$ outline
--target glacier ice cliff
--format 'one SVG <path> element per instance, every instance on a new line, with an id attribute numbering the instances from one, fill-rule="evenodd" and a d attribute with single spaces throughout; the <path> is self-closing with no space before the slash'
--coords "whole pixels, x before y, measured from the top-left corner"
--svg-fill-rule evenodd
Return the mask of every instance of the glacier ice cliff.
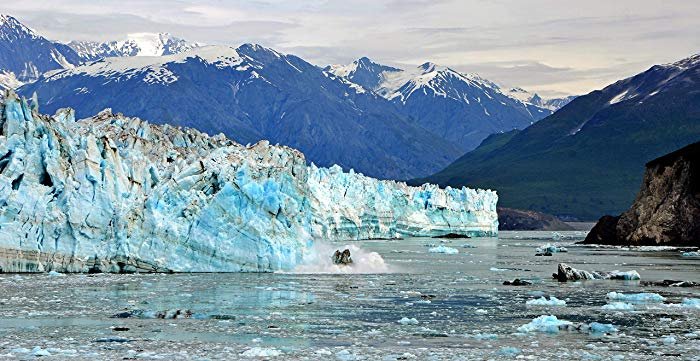
<path id="1" fill-rule="evenodd" d="M 40 115 L 35 101 L 26 101 L 9 91 L 0 104 L 0 272 L 134 272 L 138 271 L 179 272 L 258 272 L 294 269 L 310 251 L 315 241 L 428 236 L 451 233 L 487 236 L 497 234 L 496 192 L 488 190 L 440 188 L 433 185 L 410 187 L 401 182 L 376 180 L 354 172 L 344 173 L 340 167 L 322 168 L 307 164 L 303 154 L 296 150 L 262 141 L 252 146 L 243 146 L 220 135 L 209 136 L 196 130 L 155 125 L 106 110 L 92 118 L 76 121 L 72 109 L 59 109 L 54 116 Z"/>

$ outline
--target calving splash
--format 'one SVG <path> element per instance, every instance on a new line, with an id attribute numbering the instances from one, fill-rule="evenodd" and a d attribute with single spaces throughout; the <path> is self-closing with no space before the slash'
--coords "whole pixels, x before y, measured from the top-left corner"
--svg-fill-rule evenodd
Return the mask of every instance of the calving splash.
<path id="1" fill-rule="evenodd" d="M 326 242 L 315 242 L 310 252 L 308 252 L 302 263 L 293 270 L 293 273 L 309 274 L 314 273 L 326 273 L 330 274 L 334 273 L 345 274 L 367 274 L 388 273 L 397 271 L 396 267 L 391 267 L 387 264 L 379 253 L 367 251 L 358 246 L 353 244 L 345 245 L 342 243 L 330 244 Z M 333 263 L 332 256 L 336 250 L 342 251 L 348 249 L 352 258 L 352 263 L 347 265 Z"/>
<path id="2" fill-rule="evenodd" d="M 76 122 L 72 109 L 61 109 L 53 116 L 40 115 L 33 105 L 9 92 L 0 107 L 0 272 L 125 272 L 148 271 L 203 272 L 264 272 L 293 269 L 303 263 L 314 262 L 316 240 L 336 241 L 461 233 L 473 236 L 492 236 L 497 233 L 496 192 L 488 190 L 440 188 L 434 185 L 411 187 L 402 182 L 376 180 L 351 171 L 345 174 L 340 167 L 322 168 L 308 165 L 299 151 L 283 146 L 273 146 L 265 141 L 246 147 L 219 135 L 213 137 L 194 130 L 155 125 L 106 110 L 94 117 Z M 378 271 L 384 267 L 377 256 L 357 250 L 353 257 Z"/>

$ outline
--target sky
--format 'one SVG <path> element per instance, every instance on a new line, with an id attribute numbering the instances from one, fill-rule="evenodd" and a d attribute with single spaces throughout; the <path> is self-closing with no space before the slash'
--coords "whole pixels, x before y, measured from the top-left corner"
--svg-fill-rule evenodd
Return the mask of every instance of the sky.
<path id="1" fill-rule="evenodd" d="M 594 0 L 578 1 L 556 0 L 284 0 L 204 0 L 144 0 L 25 0 L 1 2 L 0 13 L 12 15 L 47 38 L 60 41 L 81 40 L 120 40 L 132 32 L 169 32 L 184 39 L 211 44 L 237 45 L 248 42 L 270 47 L 282 52 L 297 55 L 316 65 L 346 64 L 364 55 L 380 63 L 406 68 L 430 61 L 466 72 L 474 72 L 504 86 L 519 86 L 547 97 L 586 93 L 642 71 L 655 64 L 672 62 L 700 52 L 700 1 Z"/>

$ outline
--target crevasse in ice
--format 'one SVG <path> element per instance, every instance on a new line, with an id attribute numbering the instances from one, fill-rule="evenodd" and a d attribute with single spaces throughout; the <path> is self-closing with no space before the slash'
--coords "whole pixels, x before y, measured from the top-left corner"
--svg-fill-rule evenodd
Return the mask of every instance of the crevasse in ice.
<path id="1" fill-rule="evenodd" d="M 410 187 L 401 182 L 376 180 L 351 171 L 345 174 L 340 167 L 322 168 L 307 166 L 303 154 L 291 148 L 270 145 L 265 140 L 247 148 L 220 135 L 211 137 L 194 130 L 152 125 L 137 118 L 129 118 L 106 110 L 94 117 L 76 122 L 71 109 L 61 109 L 52 117 L 39 114 L 33 105 L 9 92 L 0 108 L 0 272 L 57 271 L 64 272 L 201 271 L 274 271 L 294 268 L 310 252 L 314 241 L 429 236 L 451 233 L 485 236 L 497 234 L 496 193 L 488 190 L 440 188 L 433 185 Z"/>

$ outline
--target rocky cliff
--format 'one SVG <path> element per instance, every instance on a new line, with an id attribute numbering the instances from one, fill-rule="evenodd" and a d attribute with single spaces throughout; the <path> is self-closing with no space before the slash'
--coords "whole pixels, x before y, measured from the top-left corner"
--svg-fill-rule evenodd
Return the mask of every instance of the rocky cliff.
<path id="1" fill-rule="evenodd" d="M 603 216 L 588 235 L 584 243 L 627 245 L 661 245 L 684 246 L 700 246 L 700 141 L 647 163 L 642 186 L 631 208 L 618 217 Z"/>
<path id="2" fill-rule="evenodd" d="M 463 188 L 442 190 L 433 185 L 410 187 L 400 182 L 376 180 L 353 172 L 345 173 L 339 167 L 323 168 L 307 165 L 303 154 L 291 148 L 271 145 L 265 140 L 247 148 L 220 135 L 212 137 L 191 129 L 152 125 L 137 118 L 128 118 L 107 110 L 91 118 L 75 122 L 72 109 L 61 109 L 53 116 L 39 115 L 35 101 L 30 103 L 10 91 L 0 105 L 0 272 L 59 271 L 63 272 L 204 271 L 271 271 L 292 269 L 309 255 L 317 241 L 408 236 L 429 236 L 453 232 L 474 235 L 493 235 L 497 233 L 496 192 Z"/>

